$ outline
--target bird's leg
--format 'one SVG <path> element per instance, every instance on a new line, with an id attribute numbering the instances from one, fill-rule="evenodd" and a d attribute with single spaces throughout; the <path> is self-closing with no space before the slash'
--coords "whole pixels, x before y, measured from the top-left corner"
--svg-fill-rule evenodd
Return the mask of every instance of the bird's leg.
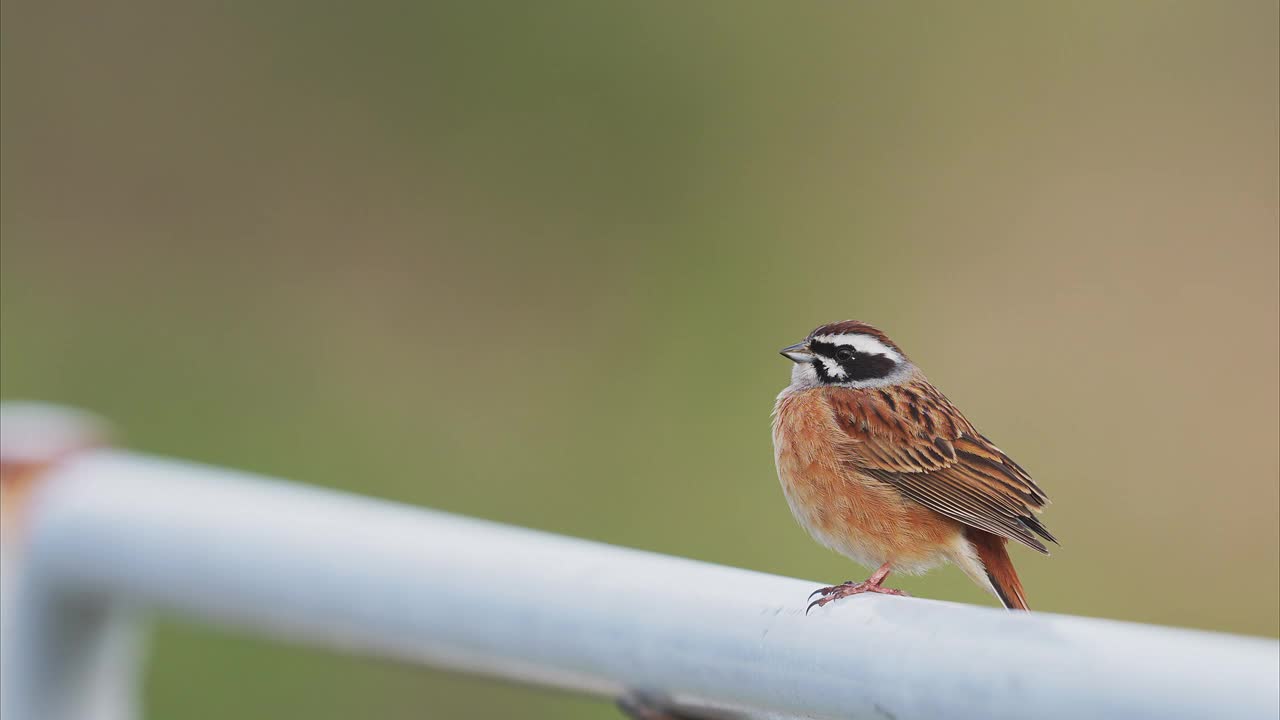
<path id="1" fill-rule="evenodd" d="M 883 587 L 883 583 L 891 571 L 891 564 L 887 562 L 882 565 L 864 582 L 847 581 L 840 585 L 821 588 L 810 595 L 810 599 L 815 595 L 820 595 L 819 599 L 811 603 L 806 610 L 806 615 L 814 606 L 822 607 L 831 602 L 849 596 L 868 592 L 901 596 L 907 596 L 904 592 L 896 589 Z"/>
<path id="2" fill-rule="evenodd" d="M 867 584 L 876 586 L 878 589 L 891 572 L 891 568 L 890 563 L 886 562 L 875 571 L 866 582 Z"/>

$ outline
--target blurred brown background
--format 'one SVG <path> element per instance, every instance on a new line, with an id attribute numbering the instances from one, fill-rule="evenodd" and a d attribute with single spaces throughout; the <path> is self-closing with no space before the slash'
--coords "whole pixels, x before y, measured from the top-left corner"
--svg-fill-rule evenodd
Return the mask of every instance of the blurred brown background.
<path id="1" fill-rule="evenodd" d="M 1034 473 L 1054 500 L 1045 521 L 1064 542 L 1051 559 L 1016 553 L 1034 608 L 1272 636 L 1280 634 L 1278 200 L 1278 15 L 1276 2 L 914 3 L 455 3 L 364 5 L 3 0 L 2 395 L 82 405 L 114 420 L 126 445 L 589 538 L 817 580 L 840 581 L 861 571 L 810 541 L 789 516 L 772 468 L 768 411 L 790 368 L 775 352 L 821 322 L 854 317 L 883 326 L 972 419 Z M 390 664 L 318 654 L 181 623 L 160 624 L 146 697 L 154 717 L 543 717 L 613 717 L 606 705 Z M 953 568 L 901 582 L 913 594 L 993 605 Z"/>

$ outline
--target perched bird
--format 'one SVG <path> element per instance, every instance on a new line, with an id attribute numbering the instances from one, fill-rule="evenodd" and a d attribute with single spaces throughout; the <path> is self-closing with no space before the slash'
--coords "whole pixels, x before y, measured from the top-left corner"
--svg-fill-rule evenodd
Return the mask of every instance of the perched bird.
<path id="1" fill-rule="evenodd" d="M 1024 591 L 1007 552 L 1006 543 L 1011 538 L 1047 555 L 1044 541 L 1057 542 L 1036 516 L 1049 501 L 1027 472 L 979 432 L 881 330 L 853 320 L 819 326 L 803 341 L 780 351 L 793 362 L 790 384 L 778 396 L 772 417 L 776 467 L 788 504 L 800 524 L 819 542 L 867 567 L 877 568 L 868 580 L 821 588 L 809 609 L 858 593 L 905 594 L 882 585 L 890 572 L 920 573 L 949 560 L 1010 609 L 1028 610 Z"/>

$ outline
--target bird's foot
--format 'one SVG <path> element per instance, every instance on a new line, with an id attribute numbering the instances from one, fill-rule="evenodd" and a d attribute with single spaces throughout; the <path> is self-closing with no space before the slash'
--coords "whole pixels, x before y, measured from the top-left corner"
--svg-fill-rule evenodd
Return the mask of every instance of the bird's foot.
<path id="1" fill-rule="evenodd" d="M 810 595 L 810 599 L 815 595 L 820 595 L 819 599 L 810 603 L 806 610 L 806 616 L 814 606 L 822 607 L 836 600 L 854 595 L 865 593 L 876 593 L 907 597 L 907 593 L 897 589 L 884 587 L 878 583 L 869 580 L 862 582 L 848 581 L 840 585 L 821 588 Z"/>

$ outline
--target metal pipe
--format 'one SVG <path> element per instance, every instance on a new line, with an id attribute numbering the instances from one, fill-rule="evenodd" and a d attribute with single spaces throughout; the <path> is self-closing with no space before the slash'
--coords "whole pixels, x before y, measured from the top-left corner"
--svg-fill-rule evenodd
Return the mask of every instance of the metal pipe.
<path id="1" fill-rule="evenodd" d="M 79 720 L 131 720 L 138 717 L 137 690 L 143 635 L 138 619 L 107 598 L 69 597 L 26 594 L 28 520 L 32 512 L 31 497 L 58 464 L 91 448 L 103 446 L 109 434 L 106 423 L 88 413 L 41 403 L 0 402 L 0 716 L 6 719 L 30 717 L 75 718 Z M 45 699 L 44 713 L 23 711 L 22 698 L 39 697 Z M 39 689 L 31 683 L 49 683 Z M 23 676 L 32 682 L 15 681 Z"/>
<path id="2" fill-rule="evenodd" d="M 1280 645 L 1276 641 L 1040 613 L 1023 614 L 927 600 L 868 596 L 803 614 L 812 583 L 543 533 L 199 465 L 102 449 L 78 456 L 54 468 L 36 496 L 25 566 L 19 655 L 43 661 L 19 665 L 5 688 L 18 690 L 4 702 L 6 720 L 59 720 L 70 715 L 49 695 L 75 667 L 84 639 L 73 624 L 76 608 L 141 606 L 227 624 L 326 648 L 364 653 L 606 696 L 641 693 L 689 710 L 732 711 L 748 717 L 941 719 L 1233 718 L 1274 720 L 1280 712 Z"/>

